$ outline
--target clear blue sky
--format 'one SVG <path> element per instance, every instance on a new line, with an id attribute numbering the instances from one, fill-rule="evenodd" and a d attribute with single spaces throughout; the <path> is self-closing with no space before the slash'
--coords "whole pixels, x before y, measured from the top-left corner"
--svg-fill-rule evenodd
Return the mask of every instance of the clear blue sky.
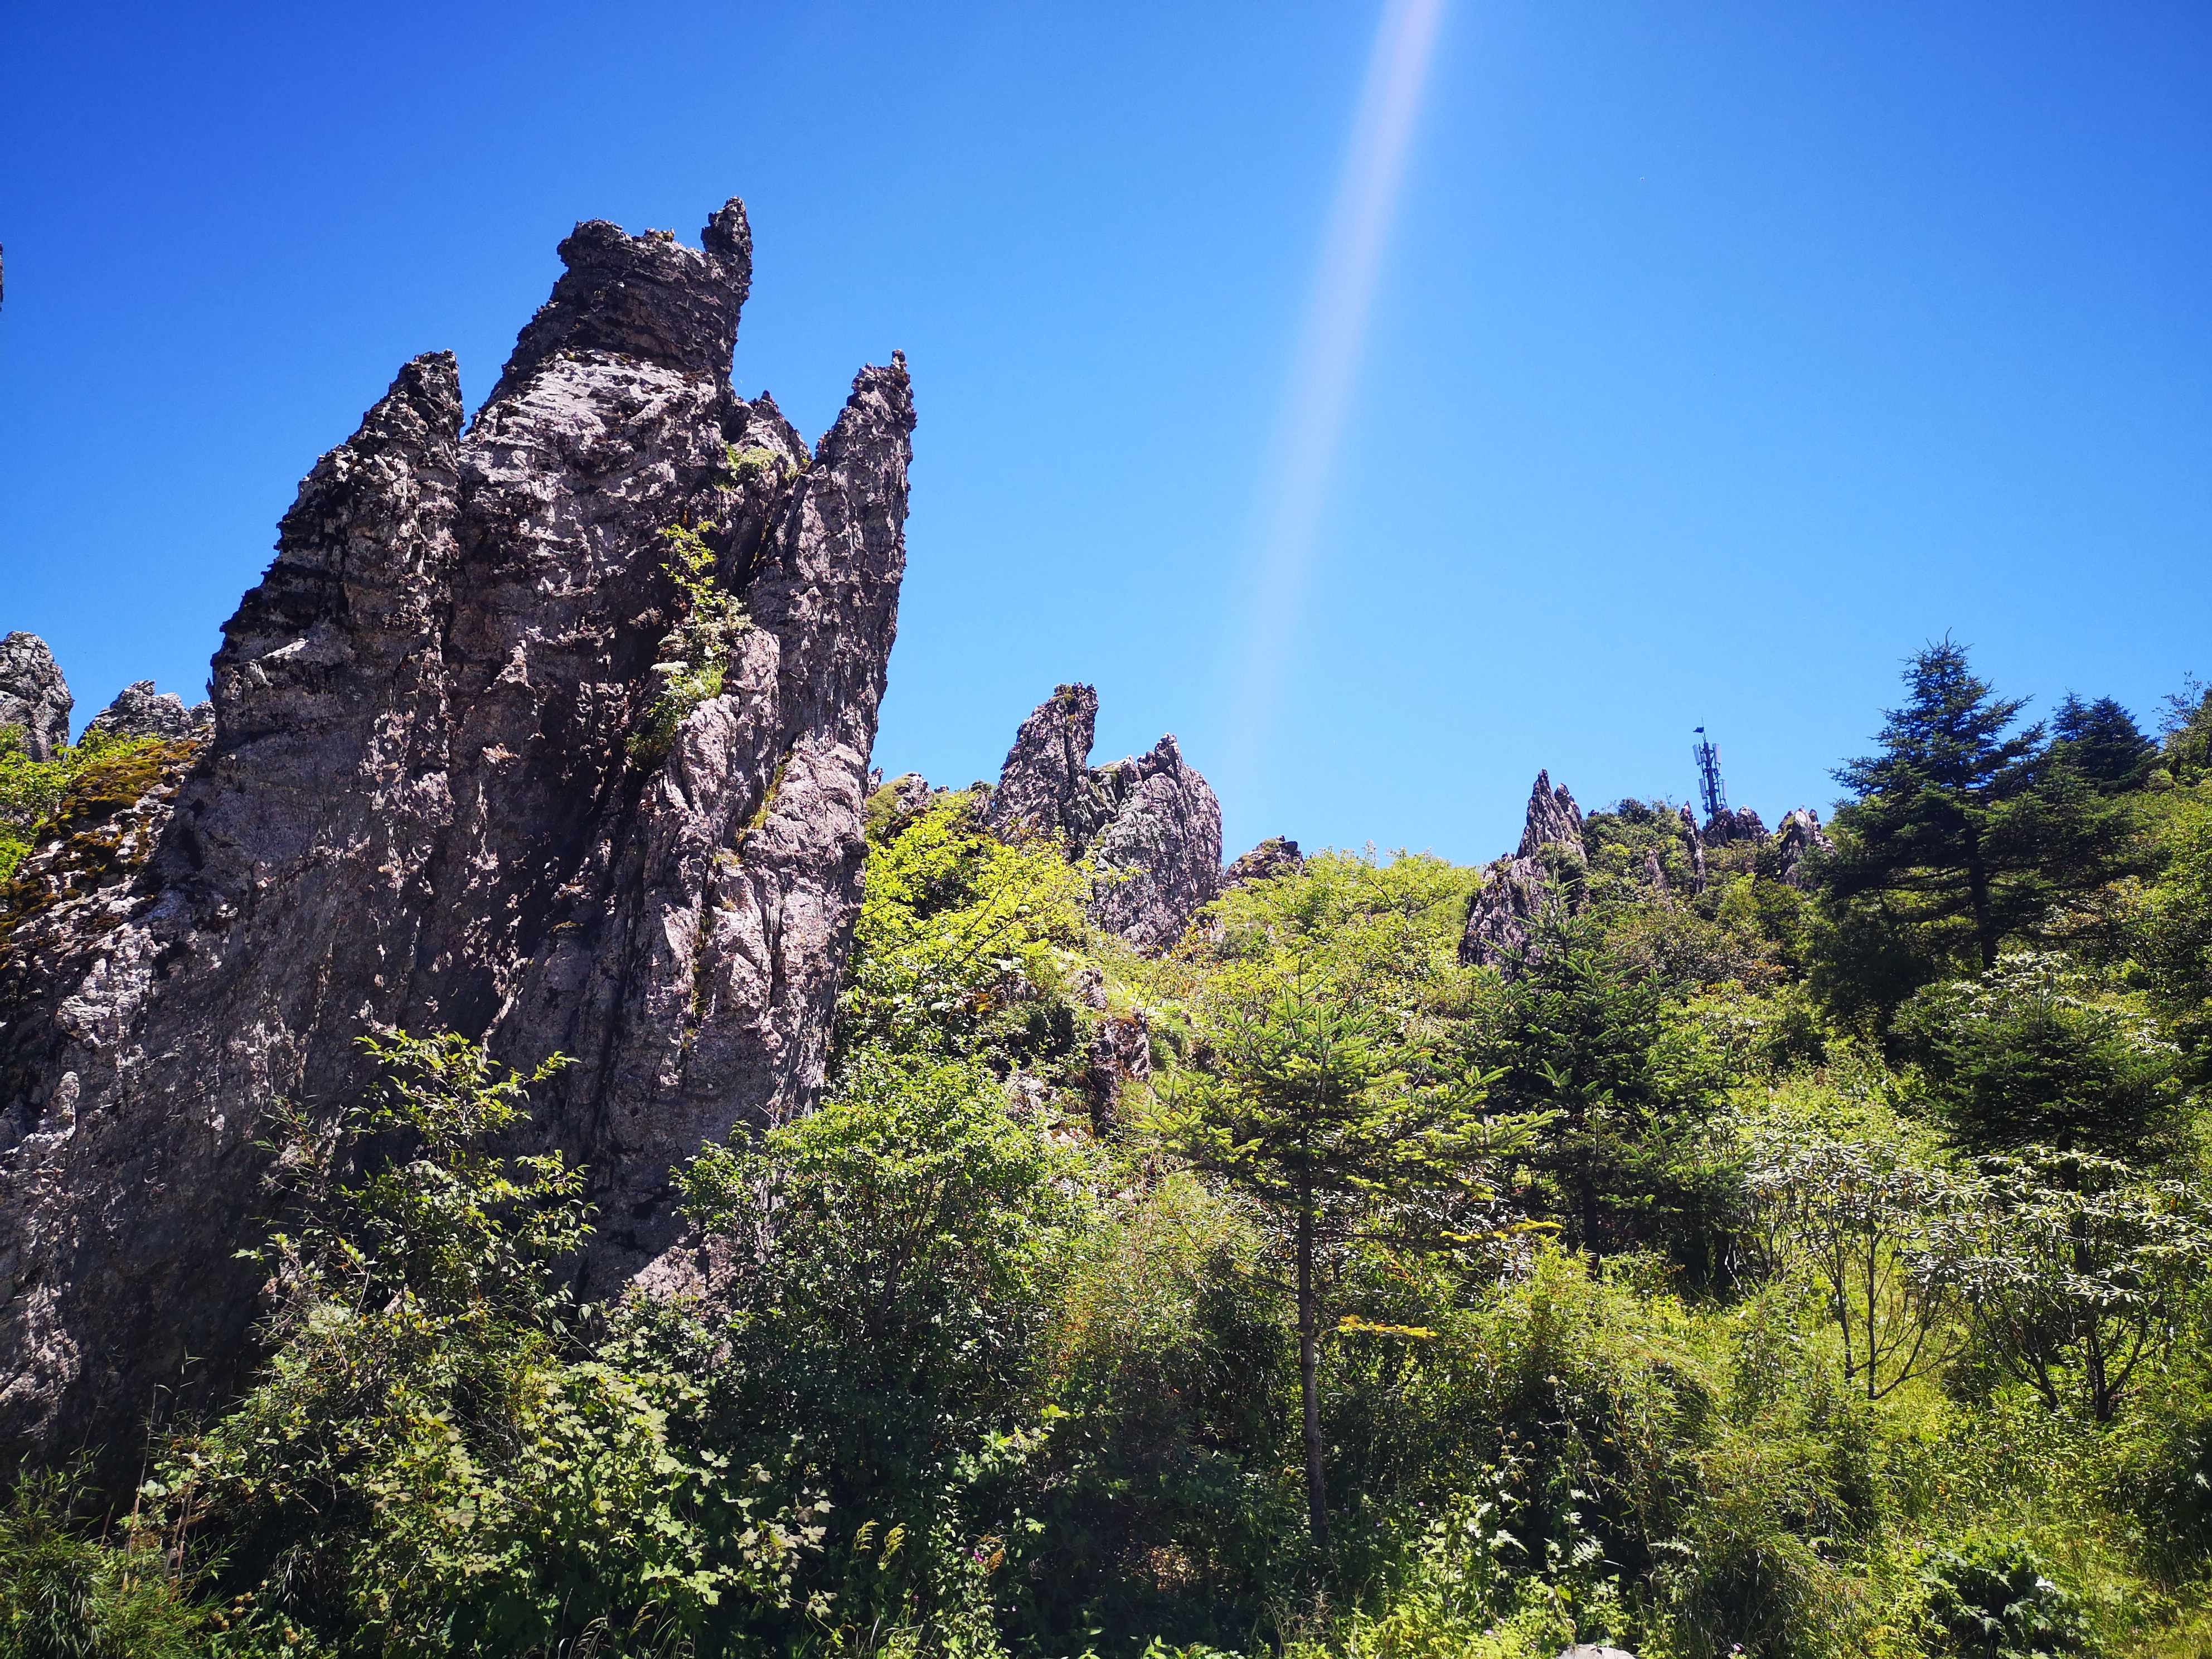
<path id="1" fill-rule="evenodd" d="M 556 271 L 555 243 L 580 217 L 695 232 L 727 194 L 747 199 L 758 254 L 736 378 L 818 432 L 861 362 L 908 351 L 920 405 L 908 583 L 878 760 L 952 783 L 993 775 L 1017 721 L 1059 680 L 1098 684 L 1102 759 L 1143 748 L 1164 729 L 1223 783 L 1231 852 L 1267 833 L 1487 858 L 1509 845 L 1539 764 L 1589 802 L 1689 789 L 1689 728 L 1714 729 L 1737 798 L 1767 814 L 1835 794 L 1826 769 L 1866 745 L 1906 651 L 1952 629 L 2008 690 L 2117 695 L 2144 714 L 2190 670 L 2212 670 L 2212 26 L 2203 4 L 1650 5 L 1447 0 L 1316 536 L 1312 573 L 1249 765 L 1232 761 L 1269 470 L 1381 7 L 1368 3 L 592 6 L 13 7 L 0 28 L 0 623 L 52 641 L 88 715 L 133 678 L 198 695 L 220 623 L 262 569 L 297 479 L 418 351 L 451 347 L 478 399 Z"/>

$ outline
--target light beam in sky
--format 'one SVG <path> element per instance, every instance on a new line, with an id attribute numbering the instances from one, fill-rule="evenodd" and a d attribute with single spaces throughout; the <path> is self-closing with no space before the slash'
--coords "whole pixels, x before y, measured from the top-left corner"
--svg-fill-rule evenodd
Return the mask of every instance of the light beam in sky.
<path id="1" fill-rule="evenodd" d="M 1261 481 L 1260 532 L 1237 683 L 1231 773 L 1248 785 L 1260 758 L 1267 723 L 1275 710 L 1315 559 L 1321 514 L 1326 503 L 1443 6 L 1443 0 L 1389 0 L 1377 28 L 1310 300 Z"/>

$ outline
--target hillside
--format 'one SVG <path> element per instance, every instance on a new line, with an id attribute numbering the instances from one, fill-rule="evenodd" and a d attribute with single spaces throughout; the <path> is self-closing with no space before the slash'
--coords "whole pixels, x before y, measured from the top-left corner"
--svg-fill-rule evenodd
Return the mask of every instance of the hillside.
<path id="1" fill-rule="evenodd" d="M 787 1654 L 1549 1659 L 1579 1642 L 1662 1657 L 2212 1655 L 2212 694 L 2191 683 L 2154 720 L 2071 696 L 2039 720 L 1946 639 L 1919 649 L 1865 757 L 1835 757 L 1842 809 L 1714 812 L 1534 781 L 1520 842 L 1483 866 L 1267 842 L 1226 860 L 1217 798 L 1176 742 L 1094 766 L 1097 690 L 1060 685 L 1018 726 L 997 782 L 957 790 L 870 769 L 897 610 L 915 406 L 903 360 L 860 371 L 837 423 L 813 445 L 729 379 L 753 246 L 735 200 L 689 246 L 585 223 L 487 404 L 465 423 L 453 358 L 421 356 L 303 483 L 268 572 L 226 627 L 205 706 L 137 684 L 77 734 L 64 667 L 28 633 L 0 647 L 0 1654 Z"/>

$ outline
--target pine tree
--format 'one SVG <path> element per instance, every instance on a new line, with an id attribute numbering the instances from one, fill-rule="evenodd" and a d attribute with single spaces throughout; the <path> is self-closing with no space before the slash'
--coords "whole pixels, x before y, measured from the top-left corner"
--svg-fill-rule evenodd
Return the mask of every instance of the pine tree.
<path id="1" fill-rule="evenodd" d="M 2142 787 L 2158 755 L 2157 747 L 2142 731 L 2127 709 L 2109 696 L 2087 703 L 2069 692 L 2053 714 L 2049 755 L 2051 763 L 2072 768 L 2104 795 Z"/>

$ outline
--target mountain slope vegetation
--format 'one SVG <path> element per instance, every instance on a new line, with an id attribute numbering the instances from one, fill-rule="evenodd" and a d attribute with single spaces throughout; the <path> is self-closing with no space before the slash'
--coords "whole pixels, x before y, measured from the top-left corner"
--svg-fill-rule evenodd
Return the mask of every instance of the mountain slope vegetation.
<path id="1" fill-rule="evenodd" d="M 1674 804 L 1627 800 L 1588 816 L 1510 960 L 1470 963 L 1462 939 L 1486 875 L 1422 854 L 1321 853 L 1226 888 L 1171 950 L 1143 952 L 1087 917 L 1094 868 L 1048 833 L 994 833 L 988 793 L 882 788 L 868 804 L 865 891 L 819 1109 L 705 1150 L 678 1173 L 688 1248 L 647 1292 L 587 1300 L 573 1266 L 594 1226 L 585 1170 L 520 1133 L 561 1060 L 517 1073 L 453 1033 L 385 1031 L 363 1053 L 377 1085 L 348 1103 L 298 1103 L 270 1135 L 258 1366 L 228 1406 L 150 1419 L 135 1491 L 24 1469 L 0 1516 L 0 1651 L 28 1655 L 910 1655 L 1547 1659 L 1577 1640 L 1668 1657 L 2212 1655 L 2212 695 L 2191 684 L 2152 735 L 2115 703 L 2071 699 L 2039 726 L 1945 641 L 1917 655 L 1873 753 L 1838 769 L 1850 799 L 1789 881 L 1763 839 L 1688 843 Z M 0 843 L 15 860 L 61 833 L 97 768 L 71 758 L 5 762 Z"/>

